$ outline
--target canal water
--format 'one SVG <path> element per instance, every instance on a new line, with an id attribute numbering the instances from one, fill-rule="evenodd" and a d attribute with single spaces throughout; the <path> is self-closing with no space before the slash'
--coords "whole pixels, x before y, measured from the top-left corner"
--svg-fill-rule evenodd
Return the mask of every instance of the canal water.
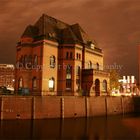
<path id="1" fill-rule="evenodd" d="M 110 117 L 98 117 L 90 118 L 86 119 L 86 118 L 64 119 L 65 120 L 58 119 L 36 120 L 15 120 L 1 121 L 0 124 L 0 140 L 53 140 L 68 140 L 120 140 L 140 140 L 140 116 L 114 116 Z"/>

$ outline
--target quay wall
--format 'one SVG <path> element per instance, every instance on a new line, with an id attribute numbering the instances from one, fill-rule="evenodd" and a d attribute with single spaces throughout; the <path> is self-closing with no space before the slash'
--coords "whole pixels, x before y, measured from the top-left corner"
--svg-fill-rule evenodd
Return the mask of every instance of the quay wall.
<path id="1" fill-rule="evenodd" d="M 37 119 L 58 118 L 66 118 L 83 117 L 87 117 L 104 116 L 121 114 L 134 113 L 139 113 L 140 111 L 140 97 L 115 97 L 103 96 L 93 97 L 73 96 L 1 96 L 0 99 L 0 118 L 1 120 L 14 119 Z"/>

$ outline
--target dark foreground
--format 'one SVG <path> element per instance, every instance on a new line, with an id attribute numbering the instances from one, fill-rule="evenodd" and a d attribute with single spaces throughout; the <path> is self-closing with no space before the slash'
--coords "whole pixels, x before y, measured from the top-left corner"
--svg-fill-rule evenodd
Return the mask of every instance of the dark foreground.
<path id="1" fill-rule="evenodd" d="M 59 119 L 34 120 L 15 120 L 1 121 L 0 124 L 0 140 L 4 139 L 5 140 L 35 140 L 33 139 L 42 140 L 55 140 L 59 139 L 68 140 L 66 139 L 75 140 L 139 140 L 140 138 L 140 116 L 136 117 L 136 116 L 113 116 L 108 118 L 102 117 L 87 118 L 66 119 L 63 120 Z"/>

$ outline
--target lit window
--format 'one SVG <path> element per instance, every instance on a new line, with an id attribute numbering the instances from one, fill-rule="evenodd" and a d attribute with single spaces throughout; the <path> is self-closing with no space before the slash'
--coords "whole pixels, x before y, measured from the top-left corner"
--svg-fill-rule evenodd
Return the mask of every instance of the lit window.
<path id="1" fill-rule="evenodd" d="M 71 90 L 72 86 L 72 67 L 69 65 L 67 65 L 66 74 L 66 90 Z"/>
<path id="2" fill-rule="evenodd" d="M 49 89 L 50 91 L 54 91 L 55 83 L 55 81 L 53 77 L 49 79 Z"/>
<path id="3" fill-rule="evenodd" d="M 50 56 L 50 68 L 54 68 L 55 66 L 55 56 Z"/>
<path id="4" fill-rule="evenodd" d="M 103 92 L 107 92 L 107 81 L 105 80 L 103 80 L 103 86 L 102 84 L 103 88 Z"/>

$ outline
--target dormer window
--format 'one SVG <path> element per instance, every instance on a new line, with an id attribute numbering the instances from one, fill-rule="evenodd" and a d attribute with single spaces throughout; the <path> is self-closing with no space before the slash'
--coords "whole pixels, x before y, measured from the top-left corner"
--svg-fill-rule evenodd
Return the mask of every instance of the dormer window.
<path id="1" fill-rule="evenodd" d="M 91 42 L 90 46 L 93 50 L 95 47 L 96 46 L 92 43 Z"/>

